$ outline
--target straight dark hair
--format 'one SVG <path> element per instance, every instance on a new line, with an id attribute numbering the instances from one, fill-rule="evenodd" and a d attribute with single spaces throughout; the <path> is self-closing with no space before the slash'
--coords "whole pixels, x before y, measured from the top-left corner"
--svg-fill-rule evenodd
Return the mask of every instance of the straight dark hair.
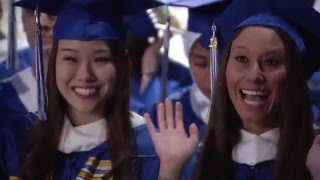
<path id="1" fill-rule="evenodd" d="M 295 180 L 306 180 L 311 179 L 308 171 L 305 165 L 307 153 L 312 144 L 313 136 L 311 103 L 309 97 L 309 92 L 303 70 L 303 61 L 308 61 L 300 55 L 294 42 L 286 33 L 276 28 L 273 28 L 280 37 L 285 46 L 286 66 L 286 77 L 282 94 L 280 101 L 280 105 L 278 106 L 276 119 L 280 125 L 280 135 L 277 147 L 277 152 L 275 165 L 274 178 L 278 180 L 286 179 Z M 234 178 L 234 173 L 232 155 L 232 149 L 240 140 L 240 130 L 242 127 L 242 122 L 232 103 L 227 90 L 226 73 L 226 69 L 228 62 L 231 46 L 233 41 L 245 28 L 237 30 L 231 42 L 227 45 L 224 56 L 220 59 L 219 70 L 213 97 L 213 102 L 211 106 L 210 118 L 208 129 L 199 163 L 198 170 L 196 176 L 197 179 L 210 179 L 229 180 Z"/>
<path id="2" fill-rule="evenodd" d="M 116 80 L 111 94 L 105 103 L 104 116 L 107 122 L 108 134 L 108 138 L 107 142 L 110 152 L 112 167 L 111 173 L 109 173 L 106 177 L 113 177 L 113 179 L 132 179 L 136 174 L 135 170 L 132 166 L 130 155 L 135 149 L 135 140 L 132 125 L 130 118 L 131 116 L 129 110 L 129 96 L 130 90 L 129 86 L 130 72 L 129 62 L 127 54 L 125 50 L 119 42 L 111 40 L 105 41 L 111 50 L 113 61 L 116 71 Z M 33 143 L 28 154 L 24 158 L 22 164 L 20 177 L 25 180 L 46 179 L 50 179 L 52 176 L 55 169 L 55 162 L 63 126 L 64 122 L 64 116 L 68 114 L 67 109 L 68 104 L 59 91 L 56 82 L 56 59 L 58 48 L 58 43 L 54 42 L 48 65 L 47 87 L 48 99 L 48 104 L 47 113 L 48 117 L 47 121 L 40 122 L 35 126 L 33 136 Z"/>

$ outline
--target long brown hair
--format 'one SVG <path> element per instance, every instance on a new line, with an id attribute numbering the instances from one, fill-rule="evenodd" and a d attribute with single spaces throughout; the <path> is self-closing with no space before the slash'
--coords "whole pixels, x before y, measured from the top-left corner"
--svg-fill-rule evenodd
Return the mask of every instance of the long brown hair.
<path id="1" fill-rule="evenodd" d="M 310 175 L 305 165 L 306 158 L 308 151 L 311 146 L 313 137 L 312 128 L 312 116 L 310 99 L 305 77 L 302 68 L 303 58 L 299 53 L 294 42 L 286 33 L 280 30 L 273 28 L 281 38 L 285 46 L 286 58 L 286 64 L 287 72 L 279 108 L 277 119 L 280 124 L 280 135 L 275 166 L 275 179 L 291 179 L 300 180 L 310 179 Z M 199 168 L 196 175 L 197 179 L 213 179 L 226 180 L 233 179 L 234 174 L 232 156 L 232 149 L 240 140 L 240 130 L 242 126 L 241 120 L 232 103 L 227 90 L 226 73 L 226 68 L 232 43 L 235 38 L 241 33 L 243 28 L 236 31 L 233 38 L 226 48 L 224 56 L 220 60 L 220 66 L 213 97 L 214 101 L 211 107 L 210 119 L 206 138 L 204 142 L 204 146 L 199 163 Z"/>
<path id="2" fill-rule="evenodd" d="M 107 143 L 109 147 L 112 165 L 113 168 L 111 172 L 108 176 L 113 176 L 114 179 L 125 179 L 129 177 L 132 178 L 133 170 L 129 156 L 131 152 L 135 149 L 134 133 L 130 119 L 129 104 L 129 88 L 130 70 L 128 57 L 125 50 L 119 42 L 109 40 L 105 42 L 110 47 L 114 61 L 113 61 L 116 71 L 116 78 L 113 92 L 106 102 L 106 107 L 104 111 L 104 116 L 108 125 L 108 139 Z M 33 146 L 30 151 L 24 159 L 21 170 L 21 178 L 25 180 L 44 179 L 50 178 L 55 168 L 55 161 L 64 121 L 64 117 L 67 113 L 67 103 L 59 91 L 56 82 L 56 59 L 58 48 L 58 43 L 54 42 L 48 65 L 47 89 L 48 97 L 48 106 L 47 113 L 48 117 L 47 121 L 39 123 L 34 130 L 34 135 Z"/>

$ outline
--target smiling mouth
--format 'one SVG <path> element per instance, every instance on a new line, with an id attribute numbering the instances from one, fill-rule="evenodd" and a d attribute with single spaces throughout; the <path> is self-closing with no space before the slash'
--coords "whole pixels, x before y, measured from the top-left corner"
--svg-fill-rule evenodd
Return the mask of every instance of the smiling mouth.
<path id="1" fill-rule="evenodd" d="M 95 87 L 86 88 L 78 87 L 74 87 L 72 88 L 76 95 L 81 96 L 83 98 L 89 98 L 97 96 L 99 88 Z"/>
<path id="2" fill-rule="evenodd" d="M 255 107 L 263 105 L 266 101 L 270 93 L 268 91 L 262 90 L 255 90 L 241 89 L 240 92 L 242 98 L 246 104 L 250 105 Z"/>

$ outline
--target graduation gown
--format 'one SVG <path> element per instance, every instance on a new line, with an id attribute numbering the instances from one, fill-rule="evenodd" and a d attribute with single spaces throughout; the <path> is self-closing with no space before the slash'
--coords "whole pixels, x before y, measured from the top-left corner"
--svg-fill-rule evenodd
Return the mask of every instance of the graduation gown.
<path id="1" fill-rule="evenodd" d="M 69 121 L 65 122 L 63 133 L 60 143 L 56 163 L 53 179 L 59 180 L 101 178 L 111 170 L 111 160 L 105 134 L 106 132 L 105 120 L 101 120 L 84 126 L 73 127 Z M 159 164 L 159 160 L 153 148 L 152 143 L 147 131 L 143 118 L 132 112 L 133 116 L 132 118 L 137 144 L 137 152 L 130 154 L 134 161 L 138 161 L 141 163 L 138 170 L 138 179 L 145 180 L 158 179 Z"/>
<path id="2" fill-rule="evenodd" d="M 269 131 L 259 135 L 252 134 L 241 129 L 241 139 L 239 143 L 234 147 L 232 152 L 232 156 L 234 163 L 234 180 L 274 180 L 274 169 L 275 161 L 277 150 L 277 145 L 279 137 L 279 128 L 276 128 Z"/>
<path id="3" fill-rule="evenodd" d="M 24 69 L 28 67 L 31 67 L 32 65 L 34 54 L 33 50 L 30 48 L 26 48 L 18 51 L 19 67 L 16 69 L 7 69 L 6 66 L 6 61 L 4 58 L 1 62 L 0 60 L 0 80 L 3 79 L 8 78 Z"/>
<path id="4" fill-rule="evenodd" d="M 31 113 L 23 114 L 22 113 L 0 112 L 0 118 L 1 116 L 0 125 L 0 179 L 2 180 L 17 177 L 19 170 L 19 160 L 21 156 L 25 151 L 26 145 L 27 140 L 29 136 L 28 135 L 34 124 L 36 120 L 36 116 Z"/>
<path id="5" fill-rule="evenodd" d="M 28 67 L 11 77 L 4 81 L 0 82 L 0 111 L 7 112 L 9 111 L 21 113 L 26 113 L 30 112 L 35 113 L 37 110 L 37 99 L 36 80 L 32 73 L 32 68 Z"/>
<path id="6" fill-rule="evenodd" d="M 131 96 L 136 100 L 144 105 L 144 108 L 146 112 L 150 113 L 154 104 L 160 102 L 161 94 L 161 69 L 160 69 L 155 73 L 154 73 L 144 92 L 141 95 L 139 91 L 140 87 L 140 81 L 141 77 L 136 76 L 132 77 L 131 82 Z M 171 61 L 169 61 L 168 70 L 168 94 L 173 94 L 171 93 L 177 92 L 186 87 L 192 84 L 192 78 L 191 78 L 189 70 L 185 67 L 181 65 Z"/>
<path id="7" fill-rule="evenodd" d="M 178 101 L 183 105 L 183 122 L 186 132 L 188 132 L 189 127 L 193 122 L 198 127 L 199 131 L 199 139 L 202 140 L 205 133 L 207 122 L 208 124 L 208 118 L 210 107 L 210 101 L 200 90 L 194 83 L 192 86 L 185 88 L 182 90 L 169 96 L 169 99 L 173 101 L 174 103 Z M 152 120 L 156 127 L 158 127 L 157 119 L 156 104 L 153 108 L 152 113 Z"/>

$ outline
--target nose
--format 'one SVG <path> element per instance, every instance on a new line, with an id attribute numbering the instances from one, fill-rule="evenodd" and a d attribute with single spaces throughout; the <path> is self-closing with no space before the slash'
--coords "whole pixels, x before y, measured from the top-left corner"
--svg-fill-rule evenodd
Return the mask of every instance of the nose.
<path id="1" fill-rule="evenodd" d="M 261 84 L 265 82 L 265 77 L 263 71 L 263 70 L 260 65 L 259 63 L 254 63 L 254 65 L 253 63 L 248 71 L 247 78 L 247 80 L 254 83 L 255 84 Z"/>
<path id="2" fill-rule="evenodd" d="M 89 63 L 82 63 L 78 66 L 77 75 L 77 80 L 83 83 L 91 83 L 95 81 L 96 79 L 93 71 L 92 68 Z"/>
<path id="3" fill-rule="evenodd" d="M 56 20 L 56 18 L 57 17 L 53 16 L 43 13 L 41 13 L 40 20 L 40 22 L 42 26 L 42 31 L 47 34 L 50 35 L 52 35 L 53 32 L 52 32 L 54 24 Z"/>

